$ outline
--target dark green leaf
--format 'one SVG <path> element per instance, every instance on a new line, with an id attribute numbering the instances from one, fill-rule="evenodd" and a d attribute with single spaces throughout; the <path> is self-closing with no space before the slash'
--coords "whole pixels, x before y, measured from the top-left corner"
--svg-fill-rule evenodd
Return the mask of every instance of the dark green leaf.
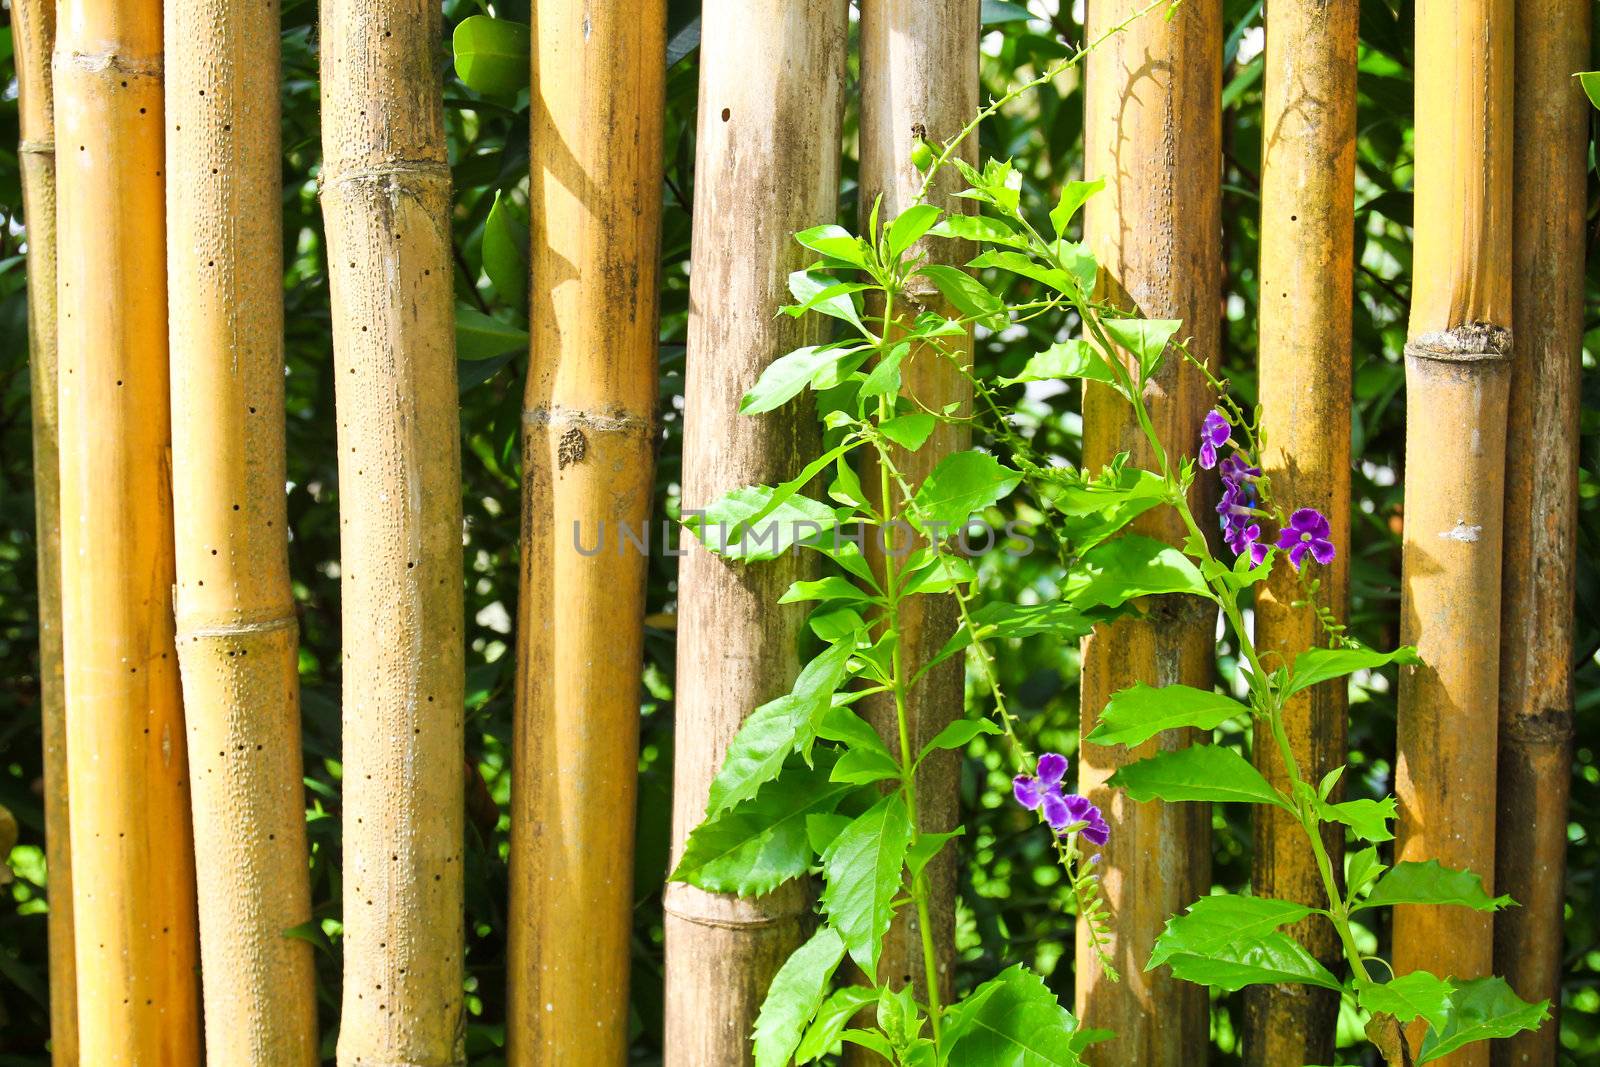
<path id="1" fill-rule="evenodd" d="M 991 25 L 1015 21 L 1024 21 L 1034 17 L 1023 5 L 1006 0 L 982 0 L 980 17 L 983 25 Z"/>
<path id="2" fill-rule="evenodd" d="M 910 825 L 903 798 L 897 791 L 886 796 L 833 839 L 822 859 L 826 882 L 821 899 L 822 908 L 847 945 L 851 957 L 874 982 L 883 939 L 893 916 L 893 902 L 901 887 L 904 862 L 909 842 Z"/>
<path id="3" fill-rule="evenodd" d="M 456 353 L 462 361 L 483 361 L 513 353 L 527 351 L 530 338 L 526 331 L 499 321 L 474 309 L 458 305 L 455 314 Z"/>

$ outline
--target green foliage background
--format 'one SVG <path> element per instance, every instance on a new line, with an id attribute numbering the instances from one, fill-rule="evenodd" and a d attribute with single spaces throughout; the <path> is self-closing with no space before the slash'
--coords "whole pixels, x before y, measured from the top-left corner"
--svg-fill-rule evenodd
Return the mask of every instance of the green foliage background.
<path id="1" fill-rule="evenodd" d="M 291 564 L 302 629 L 301 675 L 313 879 L 324 1056 L 331 1064 L 338 1009 L 340 884 L 338 500 L 326 268 L 316 178 L 320 160 L 315 2 L 290 0 L 283 7 L 284 163 Z M 1410 265 L 1412 125 L 1411 2 L 1362 0 L 1354 342 L 1352 631 L 1375 648 L 1396 645 L 1404 405 L 1402 362 Z M 10 29 L 0 30 L 0 369 L 0 802 L 17 815 L 23 837 L 9 858 L 17 877 L 0 907 L 0 1067 L 46 1064 L 45 879 L 42 837 L 23 216 L 16 153 L 17 113 Z M 487 1067 L 501 1063 L 504 1028 L 507 761 L 511 708 L 510 628 L 516 612 L 519 411 L 525 356 L 504 352 L 462 363 L 463 501 L 467 523 L 468 755 L 482 783 L 469 782 L 468 879 L 469 1060 Z M 1070 1003 L 1072 935 L 1060 873 L 1032 816 L 1007 803 L 1009 768 L 978 740 L 964 764 L 959 933 L 964 988 L 1026 961 Z M 1600 886 L 1600 770 L 1593 765 L 1600 736 L 1600 573 L 1600 380 L 1586 354 L 1578 621 L 1578 749 L 1573 774 L 1562 1039 L 1568 1064 L 1600 1059 Z M 455 198 L 458 302 L 516 328 L 522 311 L 492 279 L 515 277 L 520 218 L 526 219 L 527 94 L 486 100 L 457 81 L 441 43 Z M 636 1062 L 659 1061 L 662 993 L 659 891 L 666 867 L 672 757 L 674 560 L 653 558 L 643 679 L 632 1018 Z M 1224 364 L 1242 400 L 1253 400 L 1257 297 L 1261 2 L 1225 0 L 1223 279 Z M 658 515 L 676 515 L 697 83 L 698 2 L 672 0 L 663 203 Z M 1066 179 L 1081 176 L 1081 88 L 1067 77 L 997 117 L 982 130 L 983 154 L 1013 157 L 1024 176 L 1024 206 L 1043 217 Z M 998 648 L 1004 683 L 1037 749 L 1077 749 L 1077 649 L 1036 640 Z M 1042 0 L 1021 4 L 985 2 L 982 79 L 991 94 L 1062 56 L 1082 30 L 1071 4 Z M 1352 703 L 1352 796 L 1389 790 L 1395 721 L 1393 693 L 1380 677 Z M 1017 423 L 1039 448 L 1076 461 L 1080 444 L 1077 391 L 1017 388 Z M 1249 878 L 1248 812 L 1224 807 L 1215 813 L 1214 880 L 1238 888 Z M 1017 560 L 996 552 L 984 565 L 989 586 L 1010 600 L 1051 589 L 1052 565 L 1046 553 Z M 1029 324 L 1040 336 L 981 336 L 976 354 L 982 374 L 1013 376 L 1054 326 Z M 1215 1002 L 1212 1063 L 1238 1062 L 1238 997 Z M 446 31 L 473 13 L 527 21 L 528 1 L 444 0 Z M 848 110 L 840 217 L 855 218 L 855 105 Z M 1600 354 L 1600 318 L 1590 313 L 1587 350 Z M 486 226 L 498 192 L 505 208 Z"/>

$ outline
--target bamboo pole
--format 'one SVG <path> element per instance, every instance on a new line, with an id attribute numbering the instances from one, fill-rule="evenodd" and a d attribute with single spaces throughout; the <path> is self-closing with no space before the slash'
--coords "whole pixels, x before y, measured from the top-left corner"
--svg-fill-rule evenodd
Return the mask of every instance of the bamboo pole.
<path id="1" fill-rule="evenodd" d="M 1397 859 L 1436 859 L 1448 867 L 1471 869 L 1493 883 L 1504 463 L 1511 319 L 1512 0 L 1420 0 L 1416 15 L 1417 92 L 1414 277 L 1407 363 L 1407 419 L 1401 641 L 1418 646 L 1423 666 L 1401 668 L 1396 785 L 1401 807 Z M 1417 968 L 1466 980 L 1491 973 L 1491 916 L 1470 909 L 1410 906 L 1395 909 L 1394 964 L 1400 974 Z M 1448 1059 L 1453 1066 L 1487 1063 L 1488 1048 L 1478 1044 Z"/>
<path id="2" fill-rule="evenodd" d="M 915 203 L 924 179 L 910 160 L 919 138 L 938 144 L 957 134 L 979 108 L 978 47 L 981 30 L 977 0 L 930 5 L 911 0 L 864 0 L 861 6 L 861 153 L 859 211 L 862 231 L 881 196 L 881 219 L 889 221 Z M 906 709 L 912 750 L 917 752 L 964 709 L 964 669 L 959 656 L 939 665 L 909 691 Z M 916 597 L 902 605 L 899 616 L 907 673 L 912 676 L 946 644 L 960 622 L 953 595 Z M 971 384 L 947 356 L 928 346 L 913 352 L 902 364 L 903 392 L 936 411 L 951 403 L 971 404 Z M 926 832 L 952 831 L 959 821 L 960 753 L 944 751 L 931 756 L 917 772 L 918 819 Z M 946 849 L 927 869 L 941 1001 L 948 1004 L 952 992 L 956 882 L 955 849 Z M 886 980 L 898 986 L 912 981 L 925 999 L 926 971 L 913 908 L 896 913 L 879 966 Z M 971 433 L 965 425 L 941 424 L 918 452 L 897 451 L 896 463 L 911 485 L 918 485 L 943 457 L 970 446 Z M 968 243 L 930 238 L 908 254 L 929 256 L 929 261 L 962 266 L 976 253 Z M 951 195 L 965 185 L 952 166 L 941 173 L 928 199 L 948 211 L 971 213 L 974 203 Z M 864 712 L 892 747 L 899 742 L 894 700 L 872 698 Z M 916 277 L 905 295 L 909 306 L 952 313 L 935 286 Z M 971 365 L 971 328 L 963 339 L 947 339 L 944 347 Z M 845 1045 L 845 1062 L 882 1063 L 882 1059 L 862 1046 Z M 869 537 L 865 547 L 873 565 L 881 570 L 881 545 Z M 867 458 L 862 484 L 877 487 L 876 463 Z M 968 163 L 977 161 L 976 138 L 969 138 L 960 151 Z"/>
<path id="3" fill-rule="evenodd" d="M 48 884 L 48 968 L 53 1067 L 76 1067 L 78 1056 L 76 986 L 62 638 L 61 538 L 57 332 L 56 169 L 51 59 L 57 33 L 53 0 L 16 0 L 12 12 L 19 100 L 19 151 L 26 228 L 31 407 L 34 478 L 45 834 Z"/>
<path id="4" fill-rule="evenodd" d="M 1343 618 L 1347 602 L 1349 554 L 1351 347 L 1358 0 L 1331 0 L 1322 4 L 1271 4 L 1267 10 L 1261 227 L 1259 382 L 1265 450 L 1262 464 L 1276 498 L 1286 507 L 1314 507 L 1329 517 L 1339 553 L 1330 566 L 1311 568 L 1319 584 L 1318 603 Z M 1245 1062 L 1257 1066 L 1333 1062 L 1338 996 L 1306 985 L 1261 985 L 1246 989 Z M 1327 907 L 1320 875 L 1299 823 L 1281 810 L 1256 808 L 1253 889 L 1259 895 Z M 1304 775 L 1314 782 L 1346 760 L 1347 692 L 1342 679 L 1292 698 L 1283 713 L 1284 728 Z M 1290 660 L 1299 652 L 1327 641 L 1309 604 L 1296 572 L 1280 564 L 1257 595 L 1257 642 Z M 1293 928 L 1292 933 L 1330 967 L 1340 954 L 1331 923 L 1316 917 Z M 1272 739 L 1258 733 L 1254 756 L 1268 779 L 1283 787 L 1287 776 Z M 1336 868 L 1342 853 L 1342 827 L 1324 835 Z"/>
<path id="5" fill-rule="evenodd" d="M 771 360 L 818 338 L 815 317 L 774 316 L 774 308 L 789 301 L 787 275 L 813 258 L 791 239 L 795 231 L 833 220 L 836 206 L 847 25 L 847 0 L 707 0 L 703 17 L 682 494 L 685 514 L 738 487 L 790 478 L 815 454 L 820 437 L 805 400 L 761 417 L 737 414 L 740 399 Z M 704 813 L 708 789 L 729 743 L 750 710 L 788 690 L 799 668 L 796 646 L 805 611 L 775 604 L 793 580 L 815 573 L 810 553 L 752 565 L 726 562 L 691 544 L 679 567 L 677 735 L 673 824 L 674 859 Z M 810 888 L 795 881 L 757 900 L 742 900 L 673 882 L 665 889 L 666 979 L 665 1062 L 671 1067 L 750 1063 L 750 1030 L 774 973 L 801 940 L 810 921 Z"/>
<path id="6" fill-rule="evenodd" d="M 1220 341 L 1220 152 L 1221 4 L 1218 0 L 1184 3 L 1171 20 L 1141 18 L 1090 53 L 1086 73 L 1085 176 L 1105 179 L 1108 187 L 1086 204 L 1085 233 L 1100 263 L 1106 296 L 1153 318 L 1180 318 L 1193 356 L 1214 362 Z M 1122 981 L 1110 981 L 1088 947 L 1086 929 L 1078 932 L 1076 1003 L 1084 1024 L 1114 1030 L 1117 1036 L 1096 1049 L 1103 1063 L 1187 1064 L 1208 1039 L 1205 990 L 1144 967 L 1165 918 L 1185 908 L 1208 889 L 1210 812 L 1204 804 L 1137 804 L 1103 784 L 1118 767 L 1158 751 L 1191 743 L 1189 732 L 1172 731 L 1136 749 L 1087 745 L 1080 748 L 1079 787 L 1105 811 L 1113 831 L 1099 870 L 1113 920 L 1109 950 Z M 1194 597 L 1152 598 L 1145 615 L 1102 627 L 1083 642 L 1082 731 L 1091 732 L 1108 697 L 1138 681 L 1159 685 L 1181 683 L 1209 689 L 1213 678 L 1215 615 Z M 1168 358 L 1148 391 L 1155 428 L 1170 452 L 1194 449 L 1209 397 L 1203 377 L 1182 359 Z M 1084 400 L 1084 463 L 1096 469 L 1124 450 L 1145 466 L 1153 460 L 1125 400 L 1093 387 Z M 1133 0 L 1091 0 L 1087 7 L 1086 38 L 1094 41 L 1141 7 Z M 1176 513 L 1163 508 L 1135 523 L 1136 531 L 1177 543 L 1184 536 Z"/>
<path id="7" fill-rule="evenodd" d="M 459 427 L 454 350 L 448 171 L 438 62 L 440 9 L 428 0 L 322 0 L 321 12 L 324 164 L 321 181 L 328 244 L 339 423 L 343 677 L 344 982 L 338 1060 L 342 1067 L 400 1064 L 436 1067 L 463 1063 L 464 677 Z"/>
<path id="8" fill-rule="evenodd" d="M 165 36 L 186 45 L 170 57 L 167 68 L 168 280 L 172 383 L 177 645 L 185 698 L 198 891 L 207 1058 L 212 1063 L 270 1067 L 310 1067 L 318 1062 L 312 945 L 283 932 L 311 918 L 301 759 L 296 620 L 288 576 L 285 474 L 278 13 L 274 7 L 213 0 L 168 0 Z"/>
<path id="9" fill-rule="evenodd" d="M 95 1066 L 199 1063 L 194 879 L 184 732 L 170 597 L 174 577 L 164 254 L 162 47 L 161 7 L 157 0 L 62 0 L 54 70 L 58 135 L 58 257 L 62 592 L 75 927 L 81 1060 Z"/>
<path id="10" fill-rule="evenodd" d="M 653 485 L 659 237 L 666 11 L 664 0 L 631 6 L 548 0 L 538 5 L 533 32 L 531 319 L 535 336 L 525 396 L 523 531 L 510 867 L 508 1062 L 519 1067 L 556 1063 L 623 1064 L 627 1059 L 640 668 L 647 556 L 623 532 L 647 536 Z M 599 554 L 577 551 L 599 539 Z"/>
<path id="11" fill-rule="evenodd" d="M 1494 1044 L 1490 1059 L 1496 1065 L 1554 1064 L 1558 1050 L 1567 810 L 1573 738 L 1572 632 L 1576 575 L 1577 451 L 1583 321 L 1585 182 L 1589 106 L 1571 73 L 1587 66 L 1590 6 L 1578 0 L 1519 0 L 1515 12 L 1515 99 L 1512 180 L 1519 192 L 1512 210 L 1514 352 L 1511 376 L 1506 455 L 1496 874 L 1498 888 L 1522 905 L 1495 915 L 1495 968 L 1525 1000 L 1551 999 L 1553 1016 L 1541 1029 Z"/>

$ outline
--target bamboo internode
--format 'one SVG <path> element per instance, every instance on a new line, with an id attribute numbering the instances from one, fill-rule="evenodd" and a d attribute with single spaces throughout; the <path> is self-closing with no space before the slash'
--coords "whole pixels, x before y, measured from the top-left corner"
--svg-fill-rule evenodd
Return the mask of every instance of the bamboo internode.
<path id="1" fill-rule="evenodd" d="M 532 57 L 532 360 L 526 385 L 523 424 L 523 524 L 511 848 L 508 1057 L 513 1065 L 624 1063 L 627 1059 L 633 896 L 632 874 L 646 556 L 622 545 L 623 529 L 641 532 L 649 521 L 653 484 L 659 234 L 666 9 L 663 0 L 635 6 L 546 1 L 537 6 Z M 579 553 L 575 535 L 615 545 L 597 554 Z"/>
<path id="2" fill-rule="evenodd" d="M 441 10 L 425 0 L 322 0 L 323 158 L 321 188 L 328 243 L 338 418 L 343 638 L 344 979 L 338 1057 L 341 1067 L 396 1064 L 442 1067 L 464 1063 L 463 965 L 464 723 L 461 477 L 449 221 L 450 191 L 437 56 Z"/>
<path id="3" fill-rule="evenodd" d="M 1512 0 L 1421 0 L 1417 7 L 1417 95 L 1414 284 L 1406 358 L 1407 404 L 1402 642 L 1417 645 L 1423 664 L 1400 669 L 1397 789 L 1401 807 L 1397 859 L 1436 859 L 1448 867 L 1469 869 L 1493 883 L 1495 847 L 1495 780 L 1501 604 L 1501 557 L 1507 392 L 1510 379 L 1512 308 Z M 1466 980 L 1491 973 L 1491 916 L 1466 908 L 1401 906 L 1393 917 L 1396 972 L 1418 969 Z M 1454 1067 L 1488 1062 L 1487 1045 L 1474 1045 L 1446 1060 Z"/>
<path id="4" fill-rule="evenodd" d="M 791 239 L 795 231 L 833 220 L 836 208 L 847 35 L 847 0 L 707 0 L 703 15 L 682 490 L 685 514 L 745 484 L 776 484 L 795 475 L 816 452 L 817 422 L 804 399 L 760 417 L 738 415 L 739 400 L 773 359 L 817 339 L 816 317 L 774 317 L 773 308 L 788 302 L 787 276 L 814 257 Z M 806 613 L 801 605 L 774 607 L 791 582 L 816 572 L 811 554 L 746 566 L 690 546 L 680 562 L 673 857 L 704 813 L 709 786 L 733 736 L 750 710 L 788 690 L 799 668 L 796 643 Z M 797 880 L 758 900 L 738 900 L 674 882 L 666 888 L 666 1063 L 674 1067 L 749 1063 L 751 1028 L 773 974 L 800 942 L 810 920 L 808 888 Z"/>
<path id="5" fill-rule="evenodd" d="M 930 5 L 911 0 L 867 0 L 861 8 L 861 145 L 860 232 L 864 233 L 875 202 L 885 223 L 916 202 L 924 179 L 912 162 L 912 151 L 919 139 L 938 145 L 957 134 L 978 110 L 979 5 L 973 0 Z M 943 354 L 930 347 L 912 352 L 900 365 L 904 392 L 926 409 L 939 410 L 952 403 L 971 405 L 972 388 L 952 358 L 971 366 L 971 328 L 965 337 L 947 340 Z M 944 661 L 907 692 L 908 733 L 913 751 L 920 751 L 943 727 L 963 714 L 965 673 L 960 658 Z M 909 598 L 898 609 L 906 671 L 912 677 L 944 647 L 960 622 L 954 597 L 947 595 Z M 954 848 L 947 848 L 926 868 L 941 1003 L 949 1003 L 953 979 L 956 870 Z M 924 832 L 948 832 L 959 824 L 960 754 L 944 750 L 931 756 L 917 772 L 918 819 Z M 880 973 L 896 986 L 912 981 L 922 990 L 926 971 L 914 909 L 897 912 L 880 961 Z M 898 453 L 895 464 L 910 486 L 917 486 L 943 457 L 970 446 L 971 432 L 964 424 L 941 423 L 920 450 Z M 928 200 L 950 212 L 971 213 L 974 203 L 951 195 L 965 185 L 952 165 L 941 172 Z M 910 255 L 928 254 L 929 261 L 963 266 L 975 252 L 969 243 L 927 238 Z M 953 314 L 935 287 L 916 276 L 903 304 L 907 322 L 923 309 Z M 868 701 L 863 710 L 891 746 L 897 744 L 894 700 L 886 695 Z M 882 1062 L 879 1057 L 857 1045 L 845 1046 L 846 1061 Z M 880 482 L 869 456 L 861 484 L 874 487 Z M 962 158 L 976 163 L 976 140 L 969 138 L 961 147 Z M 868 538 L 867 553 L 881 571 L 879 541 Z"/>
<path id="6" fill-rule="evenodd" d="M 58 256 L 62 594 L 75 929 L 81 1062 L 99 1067 L 196 1064 L 200 1061 L 193 854 L 189 831 L 188 777 L 171 598 L 174 573 L 171 495 L 163 188 L 162 24 L 160 4 L 151 0 L 66 0 L 60 8 L 54 79 L 58 142 Z"/>
<path id="7" fill-rule="evenodd" d="M 285 476 L 281 186 L 277 12 L 273 7 L 202 0 L 167 0 L 166 38 L 186 43 L 169 58 L 167 76 L 168 273 L 177 580 L 175 606 L 189 746 L 208 1062 L 259 1067 L 307 1067 L 319 1063 L 312 944 L 283 932 L 310 919 L 298 687 L 297 628 L 288 575 Z"/>
<path id="8" fill-rule="evenodd" d="M 1551 1064 L 1558 1051 L 1569 790 L 1573 740 L 1573 618 L 1576 571 L 1578 487 L 1577 451 L 1583 321 L 1587 143 L 1590 107 L 1571 72 L 1587 66 L 1590 6 L 1578 0 L 1517 0 L 1515 14 L 1515 73 L 1512 242 L 1513 361 L 1506 440 L 1505 533 L 1499 696 L 1499 766 L 1496 839 L 1496 886 L 1521 904 L 1495 916 L 1495 968 L 1525 1000 L 1551 999 L 1554 1017 L 1540 1029 L 1497 1043 L 1490 1056 L 1497 1066 Z"/>
<path id="9" fill-rule="evenodd" d="M 1208 364 L 1218 359 L 1221 266 L 1220 179 L 1221 5 L 1219 0 L 1184 3 L 1170 20 L 1144 17 L 1090 52 L 1086 72 L 1085 177 L 1108 183 L 1085 207 L 1085 234 L 1099 260 L 1106 296 L 1153 318 L 1181 318 L 1190 354 Z M 1115 1030 L 1117 1036 L 1095 1050 L 1103 1062 L 1160 1066 L 1187 1063 L 1208 1040 L 1205 990 L 1144 966 L 1166 918 L 1186 907 L 1208 888 L 1210 813 L 1204 805 L 1136 803 L 1103 783 L 1122 765 L 1161 750 L 1189 745 L 1192 731 L 1170 731 L 1134 750 L 1085 744 L 1080 751 L 1079 788 L 1104 810 L 1113 832 L 1099 868 L 1109 909 L 1116 917 L 1108 950 L 1123 980 L 1111 982 L 1088 947 L 1086 928 L 1080 923 L 1076 969 L 1077 1009 L 1085 1025 Z M 1082 731 L 1092 731 L 1109 696 L 1137 682 L 1211 687 L 1215 646 L 1215 614 L 1193 597 L 1153 601 L 1146 615 L 1099 628 L 1083 645 Z M 1175 453 L 1194 449 L 1209 399 L 1205 378 L 1182 359 L 1169 355 L 1146 396 L 1159 437 Z M 1125 402 L 1105 388 L 1090 387 L 1084 399 L 1084 462 L 1095 471 L 1121 452 L 1131 452 L 1137 464 L 1152 463 L 1142 434 Z M 1090 0 L 1085 37 L 1094 41 L 1142 7 L 1131 0 Z M 1134 530 L 1177 543 L 1183 536 L 1177 513 L 1165 508 L 1136 521 Z"/>
<path id="10" fill-rule="evenodd" d="M 1261 462 L 1276 501 L 1286 509 L 1313 507 L 1328 517 L 1338 554 L 1329 566 L 1308 566 L 1319 587 L 1318 605 L 1344 619 L 1348 598 L 1350 506 L 1351 362 L 1358 1 L 1338 0 L 1323 4 L 1272 4 L 1267 10 L 1261 203 L 1259 361 L 1261 428 L 1267 446 Z M 1308 986 L 1262 984 L 1246 990 L 1246 1063 L 1262 1067 L 1333 1062 L 1338 995 Z M 1256 807 L 1253 892 L 1325 908 L 1328 902 L 1312 850 L 1297 819 L 1279 808 Z M 1283 724 L 1303 776 L 1314 783 L 1346 761 L 1347 681 L 1341 678 L 1295 696 L 1284 709 Z M 1295 571 L 1280 562 L 1256 597 L 1256 640 L 1288 662 L 1299 652 L 1328 642 Z M 1333 925 L 1315 915 L 1292 929 L 1295 936 L 1330 967 L 1340 955 Z M 1270 732 L 1258 724 L 1254 749 L 1258 767 L 1282 789 L 1288 777 Z M 1335 869 L 1342 853 L 1343 828 L 1335 825 L 1324 836 Z"/>

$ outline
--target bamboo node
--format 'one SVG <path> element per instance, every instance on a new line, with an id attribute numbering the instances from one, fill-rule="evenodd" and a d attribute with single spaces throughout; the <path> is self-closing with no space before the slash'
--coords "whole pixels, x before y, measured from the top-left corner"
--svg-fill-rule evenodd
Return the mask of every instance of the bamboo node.
<path id="1" fill-rule="evenodd" d="M 135 58 L 114 51 L 100 52 L 83 52 L 74 50 L 64 54 L 57 52 L 57 63 L 90 74 L 112 73 L 128 76 L 161 78 L 164 69 L 163 56 L 159 54 Z"/>
<path id="2" fill-rule="evenodd" d="M 1508 361 L 1512 353 L 1512 335 L 1509 328 L 1486 322 L 1473 322 L 1459 325 L 1446 330 L 1424 333 L 1407 342 L 1403 351 L 1407 357 L 1454 363 Z"/>
<path id="3" fill-rule="evenodd" d="M 422 159 L 418 160 L 398 160 L 335 171 L 323 170 L 318 181 L 318 196 L 326 195 L 333 187 L 349 183 L 361 183 L 403 185 L 408 178 L 423 181 L 442 180 L 448 187 L 450 172 L 447 162 L 436 160 Z"/>
<path id="4" fill-rule="evenodd" d="M 18 150 L 20 154 L 55 155 L 55 140 L 45 140 L 23 139 L 18 141 Z"/>
<path id="5" fill-rule="evenodd" d="M 1535 714 L 1509 716 L 1502 725 L 1502 736 L 1522 747 L 1541 747 L 1564 748 L 1572 742 L 1576 735 L 1573 712 L 1569 709 L 1546 708 Z"/>
<path id="6" fill-rule="evenodd" d="M 780 892 L 754 899 L 747 899 L 705 891 L 685 883 L 671 882 L 664 888 L 663 912 L 692 925 L 716 929 L 751 930 L 795 923 L 811 912 L 809 894 Z"/>
<path id="7" fill-rule="evenodd" d="M 581 460 L 587 449 L 587 433 L 652 435 L 654 428 L 652 419 L 623 411 L 608 413 L 593 412 L 570 408 L 542 406 L 523 410 L 522 425 L 530 430 L 554 427 L 568 427 L 557 444 L 562 453 L 569 447 L 569 439 L 577 430 L 577 438 L 572 439 L 578 451 L 572 458 L 573 462 Z M 576 446 L 579 437 L 583 443 Z"/>
<path id="8" fill-rule="evenodd" d="M 213 625 L 179 628 L 175 637 L 180 644 L 184 641 L 215 637 L 228 638 L 271 632 L 298 627 L 297 615 L 291 613 L 253 620 L 243 620 Z"/>

